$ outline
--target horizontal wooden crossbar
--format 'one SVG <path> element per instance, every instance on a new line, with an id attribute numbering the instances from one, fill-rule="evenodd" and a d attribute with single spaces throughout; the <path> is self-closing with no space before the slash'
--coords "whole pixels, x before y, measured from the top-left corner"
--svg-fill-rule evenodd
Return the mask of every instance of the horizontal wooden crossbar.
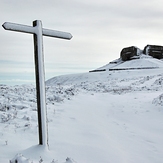
<path id="1" fill-rule="evenodd" d="M 22 32 L 32 34 L 36 34 L 37 30 L 36 31 L 35 27 L 24 25 L 18 24 L 7 22 L 6 22 L 2 25 L 5 30 L 9 30 L 18 32 Z M 51 30 L 42 28 L 42 32 L 43 36 L 55 37 L 56 38 L 66 39 L 70 40 L 72 37 L 72 35 L 70 33 L 58 31 L 56 30 Z"/>

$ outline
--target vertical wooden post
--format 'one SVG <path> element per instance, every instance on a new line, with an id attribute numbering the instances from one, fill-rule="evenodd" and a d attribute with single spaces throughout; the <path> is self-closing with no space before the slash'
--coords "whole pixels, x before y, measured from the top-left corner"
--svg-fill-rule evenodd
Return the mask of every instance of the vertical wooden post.
<path id="1" fill-rule="evenodd" d="M 48 139 L 47 132 L 48 134 L 47 124 L 46 120 L 47 120 L 46 100 L 45 91 L 45 77 L 44 66 L 43 49 L 43 38 L 42 29 L 42 25 L 41 21 L 37 20 L 35 21 L 33 21 L 33 27 L 35 27 L 34 42 L 34 47 L 35 65 L 35 71 L 36 83 L 37 97 L 37 101 L 38 119 L 39 139 L 39 144 L 42 145 L 48 145 Z"/>

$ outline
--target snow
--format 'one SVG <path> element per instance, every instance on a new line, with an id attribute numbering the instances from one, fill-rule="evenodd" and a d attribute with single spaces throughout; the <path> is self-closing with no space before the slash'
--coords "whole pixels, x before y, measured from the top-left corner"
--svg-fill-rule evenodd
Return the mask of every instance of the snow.
<path id="1" fill-rule="evenodd" d="M 38 145 L 38 135 L 37 114 L 35 86 L 31 85 L 10 86 L 0 85 L 0 154 L 0 162 L 9 162 L 13 163 L 16 160 L 21 163 L 36 163 L 40 162 L 53 163 L 120 163 L 145 163 L 143 162 L 152 163 L 163 163 L 163 120 L 163 111 L 162 107 L 163 103 L 163 68 L 156 69 L 145 69 L 117 71 L 107 71 L 60 76 L 51 79 L 46 82 L 46 96 L 48 123 L 48 127 L 49 147 Z M 145 62 L 151 65 L 150 61 L 145 59 Z"/>
<path id="2" fill-rule="evenodd" d="M 147 69 L 162 68 L 163 66 L 163 60 L 159 60 L 147 55 L 141 54 L 139 57 L 139 59 L 131 59 L 133 60 L 125 61 L 125 62 L 121 60 L 121 58 L 118 59 L 113 61 L 106 65 L 102 67 L 95 69 L 95 71 L 98 70 L 110 70 L 108 71 L 115 70 L 121 70 L 138 69 Z"/>
<path id="3" fill-rule="evenodd" d="M 119 69 L 123 69 L 136 68 L 134 69 L 139 68 L 158 68 L 163 67 L 163 61 L 157 59 L 151 58 L 143 58 L 141 59 L 140 57 L 139 62 L 135 59 L 136 60 L 132 60 L 124 62 L 124 63 L 117 66 L 113 68 L 114 70 L 114 68 Z"/>

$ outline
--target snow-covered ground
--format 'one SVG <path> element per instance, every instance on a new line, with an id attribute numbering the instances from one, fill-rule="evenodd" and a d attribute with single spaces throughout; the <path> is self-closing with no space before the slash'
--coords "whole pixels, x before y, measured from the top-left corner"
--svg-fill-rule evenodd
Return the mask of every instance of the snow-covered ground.
<path id="1" fill-rule="evenodd" d="M 111 70 L 109 71 L 118 70 L 123 70 L 144 69 L 150 69 L 159 68 L 163 68 L 163 61 L 161 58 L 160 60 L 152 57 L 148 55 L 142 54 L 139 57 L 139 59 L 134 59 L 126 61 L 122 61 L 122 59 L 120 58 L 113 61 L 108 64 L 105 65 L 101 67 L 94 70 L 92 71 L 107 70 Z"/>
<path id="2" fill-rule="evenodd" d="M 126 70 L 122 71 L 111 71 L 107 70 L 102 72 L 87 73 L 72 75 L 68 75 L 52 78 L 46 82 L 46 95 L 47 101 L 49 149 L 38 145 L 37 109 L 36 107 L 35 86 L 31 85 L 12 86 L 0 85 L 0 158 L 0 162 L 4 163 L 9 161 L 13 162 L 17 159 L 19 162 L 28 163 L 66 163 L 132 163 L 163 163 L 163 83 L 163 68 L 156 68 L 154 69 Z"/>

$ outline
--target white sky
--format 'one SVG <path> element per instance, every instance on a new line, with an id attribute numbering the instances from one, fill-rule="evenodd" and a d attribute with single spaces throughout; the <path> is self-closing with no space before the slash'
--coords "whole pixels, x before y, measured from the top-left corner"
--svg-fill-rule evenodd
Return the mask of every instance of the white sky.
<path id="1" fill-rule="evenodd" d="M 71 33 L 74 37 L 69 41 L 60 39 L 44 37 L 44 53 L 46 76 L 46 80 L 60 74 L 87 72 L 92 69 L 100 67 L 119 57 L 122 48 L 134 45 L 142 49 L 148 44 L 163 45 L 163 19 L 162 0 L 149 1 L 149 0 L 91 0 L 71 0 L 67 1 L 59 0 L 50 0 L 46 1 L 40 0 L 35 1 L 31 0 L 21 1 L 23 0 L 0 0 L 0 21 L 1 25 L 5 22 L 10 22 L 27 25 L 32 25 L 33 20 L 42 20 L 43 28 L 57 30 Z M 30 82 L 34 82 L 34 60 L 33 39 L 33 35 L 14 32 L 10 31 L 5 31 L 1 26 L 0 31 L 0 84 L 10 84 Z"/>

